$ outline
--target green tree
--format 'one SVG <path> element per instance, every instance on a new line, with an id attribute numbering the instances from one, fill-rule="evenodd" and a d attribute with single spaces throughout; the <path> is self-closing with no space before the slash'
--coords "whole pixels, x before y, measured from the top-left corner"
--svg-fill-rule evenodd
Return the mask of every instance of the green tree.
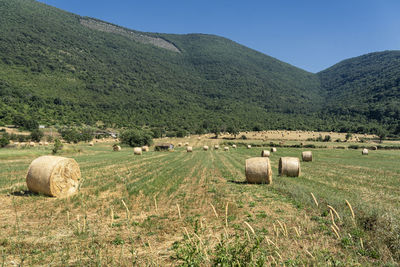
<path id="1" fill-rule="evenodd" d="M 54 146 L 52 152 L 53 154 L 57 154 L 57 152 L 63 148 L 63 144 L 61 142 L 58 138 L 56 138 L 54 144 Z"/>
<path id="2" fill-rule="evenodd" d="M 36 129 L 31 132 L 30 139 L 35 142 L 40 142 L 44 135 L 43 131 L 39 130 L 40 129 Z"/>
<path id="3" fill-rule="evenodd" d="M 131 129 L 123 131 L 120 136 L 121 142 L 121 143 L 126 144 L 132 147 L 148 145 L 151 145 L 153 142 L 151 133 L 147 131 L 139 129 Z"/>

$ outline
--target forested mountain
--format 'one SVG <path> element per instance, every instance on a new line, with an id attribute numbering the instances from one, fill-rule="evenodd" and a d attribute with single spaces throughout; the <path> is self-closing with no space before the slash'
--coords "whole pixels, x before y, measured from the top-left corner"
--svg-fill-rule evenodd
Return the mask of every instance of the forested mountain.
<path id="1" fill-rule="evenodd" d="M 375 131 L 381 123 L 394 133 L 396 129 L 394 116 L 387 120 L 385 116 L 377 118 L 365 111 L 356 116 L 346 112 L 346 108 L 363 101 L 358 107 L 387 107 L 386 102 L 369 102 L 358 97 L 356 89 L 341 85 L 351 81 L 345 77 L 335 78 L 336 73 L 340 73 L 342 63 L 316 75 L 300 69 L 221 37 L 202 34 L 175 35 L 138 32 L 95 19 L 78 16 L 32 0 L 0 0 L 0 124 L 21 124 L 25 121 L 32 120 L 49 125 L 94 124 L 99 121 L 111 127 L 147 126 L 175 131 L 183 129 L 193 132 L 209 131 L 217 127 L 221 128 L 232 127 L 243 129 L 272 129 L 276 128 L 326 130 L 356 130 L 363 126 L 363 131 Z M 342 101 L 350 91 L 354 90 L 355 101 Z M 328 112 L 324 103 L 327 98 L 330 107 Z M 398 96 L 393 95 L 392 99 L 399 100 Z M 386 79 L 385 75 L 376 79 Z M 346 68 L 358 67 L 352 65 Z"/>
<path id="2" fill-rule="evenodd" d="M 400 51 L 385 51 L 368 54 L 358 57 L 345 60 L 317 74 L 321 81 L 322 89 L 327 92 L 327 108 L 324 112 L 343 117 L 358 117 L 376 121 L 391 132 L 398 134 L 400 133 Z"/>

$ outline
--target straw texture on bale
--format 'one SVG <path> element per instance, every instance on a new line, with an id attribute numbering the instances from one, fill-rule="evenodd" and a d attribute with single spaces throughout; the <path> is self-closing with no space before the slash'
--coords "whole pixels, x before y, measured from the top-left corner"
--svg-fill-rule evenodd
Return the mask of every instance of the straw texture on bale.
<path id="1" fill-rule="evenodd" d="M 236 144 L 234 144 L 233 143 L 232 148 L 237 148 Z"/>
<path id="2" fill-rule="evenodd" d="M 303 151 L 302 154 L 302 161 L 307 162 L 311 162 L 313 160 L 312 156 L 312 152 L 310 151 Z"/>
<path id="3" fill-rule="evenodd" d="M 368 155 L 368 149 L 364 148 L 362 151 L 362 155 Z"/>
<path id="4" fill-rule="evenodd" d="M 149 147 L 147 146 L 142 146 L 142 151 L 147 152 L 149 151 Z"/>
<path id="5" fill-rule="evenodd" d="M 295 157 L 281 157 L 279 161 L 279 175 L 281 176 L 285 176 L 296 177 L 300 176 L 301 171 L 300 166 L 300 162 L 299 158 Z"/>
<path id="6" fill-rule="evenodd" d="M 270 151 L 273 152 L 277 152 L 277 150 L 274 146 L 273 149 L 272 147 Z"/>
<path id="7" fill-rule="evenodd" d="M 260 183 L 271 184 L 272 182 L 272 172 L 269 158 L 263 157 L 254 157 L 256 158 L 251 158 L 247 159 L 245 165 L 245 169 L 246 181 L 249 183 Z"/>
<path id="8" fill-rule="evenodd" d="M 224 147 L 224 151 L 229 151 L 229 147 L 225 146 L 227 147 Z"/>
<path id="9" fill-rule="evenodd" d="M 192 146 L 187 146 L 186 150 L 188 151 L 186 152 L 193 152 L 193 150 Z"/>
<path id="10" fill-rule="evenodd" d="M 56 156 L 41 156 L 33 161 L 30 165 L 26 179 L 27 185 L 30 191 L 56 197 L 62 197 L 71 195 L 75 193 L 79 186 L 79 181 L 81 177 L 80 167 L 74 159 Z"/>
<path id="11" fill-rule="evenodd" d="M 269 157 L 270 155 L 270 151 L 266 150 L 263 150 L 261 153 L 261 157 Z"/>
<path id="12" fill-rule="evenodd" d="M 134 150 L 134 154 L 137 155 L 142 155 L 142 148 L 140 147 L 135 147 Z"/>
<path id="13" fill-rule="evenodd" d="M 203 145 L 203 150 L 206 151 L 210 148 L 209 147 L 205 145 L 204 147 Z"/>
<path id="14" fill-rule="evenodd" d="M 214 145 L 214 149 L 217 150 L 219 149 L 219 145 Z"/>

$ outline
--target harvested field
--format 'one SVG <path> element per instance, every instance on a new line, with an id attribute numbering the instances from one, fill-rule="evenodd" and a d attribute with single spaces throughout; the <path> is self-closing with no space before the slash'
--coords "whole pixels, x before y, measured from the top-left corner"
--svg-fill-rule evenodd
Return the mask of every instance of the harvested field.
<path id="1" fill-rule="evenodd" d="M 28 192 L 25 182 L 26 172 L 31 161 L 38 156 L 50 154 L 52 146 L 21 149 L 0 149 L 0 263 L 7 265 L 17 264 L 34 265 L 122 265 L 177 265 L 185 263 L 195 265 L 214 265 L 228 260 L 255 265 L 257 260 L 266 265 L 364 265 L 380 265 L 399 262 L 400 256 L 396 252 L 396 224 L 391 219 L 399 218 L 400 188 L 400 164 L 400 152 L 395 150 L 383 150 L 371 151 L 368 157 L 363 157 L 360 150 L 312 149 L 315 161 L 302 165 L 302 177 L 278 177 L 278 160 L 282 156 L 300 157 L 303 149 L 280 147 L 270 158 L 274 180 L 272 185 L 245 184 L 244 164 L 246 159 L 259 156 L 262 150 L 270 147 L 246 149 L 243 145 L 227 153 L 222 150 L 203 151 L 204 144 L 212 147 L 222 140 L 193 137 L 189 139 L 170 139 L 171 143 L 188 142 L 193 146 L 193 153 L 186 153 L 186 147 L 176 147 L 174 152 L 154 152 L 152 148 L 140 157 L 134 156 L 132 148 L 124 148 L 118 153 L 111 151 L 109 143 L 99 143 L 91 147 L 84 145 L 67 145 L 61 156 L 73 158 L 78 162 L 82 175 L 81 191 L 70 198 L 56 199 Z M 329 204 L 341 218 L 331 219 Z M 354 221 L 345 199 L 351 204 L 355 215 Z"/>

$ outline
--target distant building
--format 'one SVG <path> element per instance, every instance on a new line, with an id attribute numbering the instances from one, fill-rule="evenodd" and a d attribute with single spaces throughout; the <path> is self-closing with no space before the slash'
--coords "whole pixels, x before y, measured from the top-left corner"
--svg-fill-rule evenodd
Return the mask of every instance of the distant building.
<path id="1" fill-rule="evenodd" d="M 45 129 L 45 125 L 39 125 L 39 129 Z"/>

